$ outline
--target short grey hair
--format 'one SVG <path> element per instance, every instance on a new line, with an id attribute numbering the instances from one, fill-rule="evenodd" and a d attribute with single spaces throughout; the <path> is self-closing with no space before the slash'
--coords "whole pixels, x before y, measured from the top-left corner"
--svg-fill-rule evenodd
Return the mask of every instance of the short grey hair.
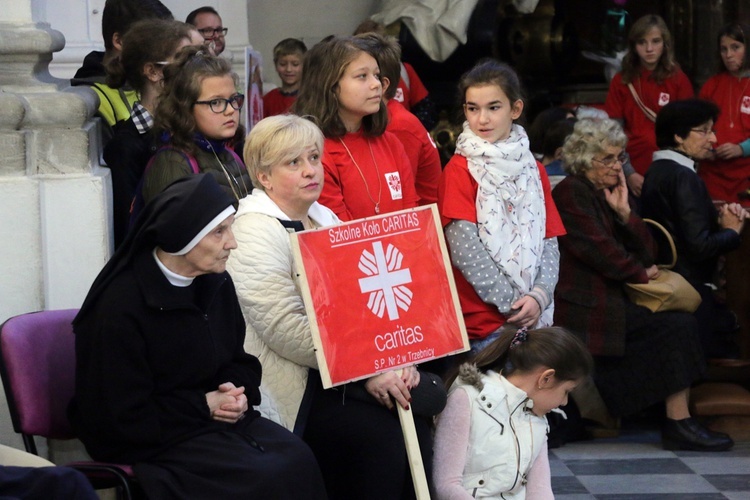
<path id="1" fill-rule="evenodd" d="M 607 148 L 611 146 L 625 148 L 627 142 L 627 138 L 621 126 L 616 120 L 608 119 L 582 119 L 577 121 L 572 132 L 565 141 L 562 152 L 562 158 L 565 170 L 572 175 L 581 175 L 592 167 L 592 161 L 595 156 L 606 152 Z"/>

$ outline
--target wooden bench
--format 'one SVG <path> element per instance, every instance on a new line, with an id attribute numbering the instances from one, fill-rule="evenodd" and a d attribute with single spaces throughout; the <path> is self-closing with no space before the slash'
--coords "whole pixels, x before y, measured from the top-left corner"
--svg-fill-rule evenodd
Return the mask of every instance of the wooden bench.
<path id="1" fill-rule="evenodd" d="M 750 441 L 750 391 L 738 383 L 732 382 L 705 382 L 691 389 L 690 396 L 690 412 L 712 430 L 728 433 L 735 441 Z"/>

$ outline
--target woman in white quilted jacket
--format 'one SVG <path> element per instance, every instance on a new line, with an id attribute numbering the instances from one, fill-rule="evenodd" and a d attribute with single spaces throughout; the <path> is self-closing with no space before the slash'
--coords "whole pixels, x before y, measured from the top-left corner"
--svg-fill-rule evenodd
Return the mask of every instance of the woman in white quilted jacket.
<path id="1" fill-rule="evenodd" d="M 330 499 L 349 498 L 396 499 L 414 496 L 400 423 L 394 410 L 394 403 L 407 408 L 411 399 L 410 390 L 419 383 L 419 374 L 415 367 L 404 369 L 401 377 L 395 372 L 382 373 L 367 380 L 328 390 L 322 388 L 310 329 L 294 268 L 289 233 L 341 223 L 333 212 L 317 202 L 324 180 L 321 160 L 324 138 L 318 127 L 308 120 L 294 115 L 280 115 L 266 118 L 254 126 L 245 143 L 244 156 L 255 190 L 240 202 L 233 229 L 239 247 L 230 256 L 227 268 L 234 280 L 247 325 L 245 349 L 261 359 L 263 373 L 261 413 L 303 437 L 312 448 L 321 467 Z M 417 418 L 417 429 L 426 464 L 430 463 L 431 438 L 428 420 Z"/>

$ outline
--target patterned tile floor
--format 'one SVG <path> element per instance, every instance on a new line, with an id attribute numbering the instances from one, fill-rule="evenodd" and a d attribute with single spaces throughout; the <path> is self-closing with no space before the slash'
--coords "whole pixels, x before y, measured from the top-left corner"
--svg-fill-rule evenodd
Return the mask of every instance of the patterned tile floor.
<path id="1" fill-rule="evenodd" d="M 618 438 L 599 439 L 567 443 L 563 447 L 550 450 L 550 458 L 553 491 L 557 500 L 578 500 L 591 499 L 624 500 L 676 499 L 683 500 L 711 500 L 715 499 L 750 500 L 750 442 L 736 443 L 731 451 L 713 453 L 666 451 L 661 448 L 659 431 L 655 428 L 641 426 L 622 430 Z"/>

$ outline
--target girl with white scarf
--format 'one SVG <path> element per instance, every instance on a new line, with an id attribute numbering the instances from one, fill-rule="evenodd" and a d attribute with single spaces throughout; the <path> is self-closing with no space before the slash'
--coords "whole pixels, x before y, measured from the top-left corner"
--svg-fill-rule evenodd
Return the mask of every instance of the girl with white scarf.
<path id="1" fill-rule="evenodd" d="M 445 168 L 439 188 L 439 206 L 465 320 L 473 350 L 479 350 L 498 335 L 501 327 L 507 322 L 518 327 L 542 327 L 551 325 L 553 313 L 552 297 L 557 280 L 559 255 L 556 237 L 566 233 L 551 197 L 549 182 L 545 172 L 533 157 L 525 130 L 514 122 L 521 116 L 524 105 L 518 77 L 511 67 L 493 60 L 484 60 L 463 75 L 458 86 L 466 120 L 457 142 L 456 153 Z"/>

